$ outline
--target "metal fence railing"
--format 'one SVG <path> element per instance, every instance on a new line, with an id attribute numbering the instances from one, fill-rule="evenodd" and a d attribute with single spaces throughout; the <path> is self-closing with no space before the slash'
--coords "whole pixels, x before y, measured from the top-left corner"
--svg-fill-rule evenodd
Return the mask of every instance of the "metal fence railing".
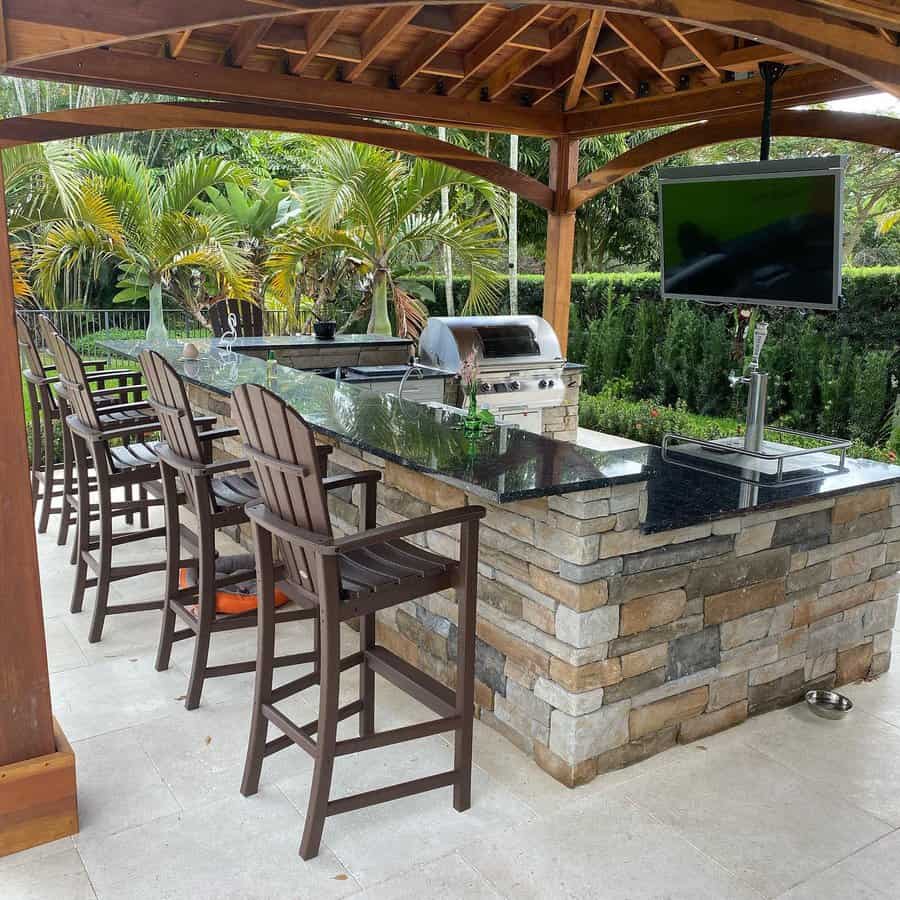
<path id="1" fill-rule="evenodd" d="M 104 351 L 99 345 L 99 339 L 104 338 L 138 339 L 145 333 L 149 322 L 149 309 L 92 309 L 88 308 L 56 309 L 37 309 L 28 307 L 19 310 L 25 317 L 36 339 L 40 339 L 37 323 L 38 315 L 47 314 L 63 335 L 83 355 L 103 355 Z M 173 308 L 164 310 L 165 323 L 171 337 L 177 339 L 210 337 L 212 332 L 185 309 Z M 285 311 L 266 309 L 264 313 L 265 334 L 275 335 L 284 334 L 288 325 Z"/>

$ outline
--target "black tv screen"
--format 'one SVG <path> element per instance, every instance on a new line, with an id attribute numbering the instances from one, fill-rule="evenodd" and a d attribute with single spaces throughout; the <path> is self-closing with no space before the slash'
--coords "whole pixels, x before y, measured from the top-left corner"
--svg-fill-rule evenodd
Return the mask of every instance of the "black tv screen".
<path id="1" fill-rule="evenodd" d="M 819 309 L 837 309 L 841 286 L 841 216 L 843 157 L 828 157 L 715 166 L 664 168 L 660 174 L 662 296 L 739 304 L 774 305 Z"/>

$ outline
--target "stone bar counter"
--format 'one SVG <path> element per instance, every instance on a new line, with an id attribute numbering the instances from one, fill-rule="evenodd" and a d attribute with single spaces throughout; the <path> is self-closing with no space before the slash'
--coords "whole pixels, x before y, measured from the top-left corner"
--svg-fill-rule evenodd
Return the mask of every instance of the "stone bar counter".
<path id="1" fill-rule="evenodd" d="M 401 365 L 407 363 L 414 351 L 414 340 L 406 338 L 388 337 L 377 335 L 339 335 L 329 340 L 320 340 L 308 335 L 252 337 L 238 337 L 231 343 L 232 351 L 265 360 L 271 350 L 279 364 L 298 369 L 329 368 L 339 366 Z"/>
<path id="2" fill-rule="evenodd" d="M 817 456 L 794 466 L 791 483 L 748 486 L 734 479 L 734 471 L 702 471 L 667 460 L 656 447 L 602 453 L 508 428 L 498 428 L 478 442 L 467 440 L 452 414 L 279 367 L 272 385 L 334 449 L 330 464 L 337 471 L 379 468 L 379 525 L 471 502 L 488 508 L 481 530 L 476 698 L 479 716 L 559 780 L 573 786 L 681 743 L 694 741 L 765 711 L 797 701 L 811 687 L 828 687 L 882 674 L 888 667 L 900 578 L 900 467 L 849 459 L 843 471 L 833 474 L 836 457 Z M 378 641 L 451 686 L 455 677 L 456 608 L 452 594 L 436 594 L 379 617 Z M 263 362 L 202 344 L 200 360 L 181 361 L 182 345 L 172 342 L 163 351 L 192 384 L 191 397 L 198 409 L 229 419 L 229 391 L 244 381 L 267 383 Z M 335 529 L 348 532 L 358 527 L 359 494 L 353 489 L 331 499 Z M 437 553 L 457 553 L 456 530 L 431 532 L 423 542 Z M 111 351 L 133 359 L 141 345 L 109 342 Z"/>

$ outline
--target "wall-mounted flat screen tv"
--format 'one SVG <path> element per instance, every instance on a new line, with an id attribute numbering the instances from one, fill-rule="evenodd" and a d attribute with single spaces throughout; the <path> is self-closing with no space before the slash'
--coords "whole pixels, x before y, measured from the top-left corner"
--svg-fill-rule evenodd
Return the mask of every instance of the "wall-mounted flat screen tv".
<path id="1" fill-rule="evenodd" d="M 665 167 L 660 174 L 662 297 L 748 305 L 771 305 L 826 310 L 837 309 L 841 290 L 842 199 L 845 158 L 837 156 L 696 167 Z"/>

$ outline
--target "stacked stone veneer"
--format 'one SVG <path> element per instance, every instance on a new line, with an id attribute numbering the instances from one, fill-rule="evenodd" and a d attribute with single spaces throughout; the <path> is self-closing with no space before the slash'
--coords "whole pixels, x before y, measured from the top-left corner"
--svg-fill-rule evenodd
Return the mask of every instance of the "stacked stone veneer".
<path id="1" fill-rule="evenodd" d="M 798 701 L 806 690 L 875 676 L 887 670 L 900 584 L 900 485 L 865 490 L 773 510 L 760 511 L 648 536 L 638 530 L 646 491 L 640 483 L 496 506 L 443 482 L 341 445 L 333 451 L 333 470 L 382 469 L 377 513 L 380 525 L 467 503 L 483 504 L 488 510 L 481 527 L 476 689 L 477 713 L 560 781 L 572 785 L 738 723 L 751 715 Z M 381 643 L 450 686 L 454 686 L 457 608 L 451 591 L 380 613 L 376 635 Z M 334 527 L 348 531 L 357 529 L 359 496 L 356 488 L 330 498 Z M 432 531 L 420 541 L 435 552 L 456 555 L 458 530 Z M 227 413 L 227 403 L 217 398 L 204 406 L 220 414 Z"/>

